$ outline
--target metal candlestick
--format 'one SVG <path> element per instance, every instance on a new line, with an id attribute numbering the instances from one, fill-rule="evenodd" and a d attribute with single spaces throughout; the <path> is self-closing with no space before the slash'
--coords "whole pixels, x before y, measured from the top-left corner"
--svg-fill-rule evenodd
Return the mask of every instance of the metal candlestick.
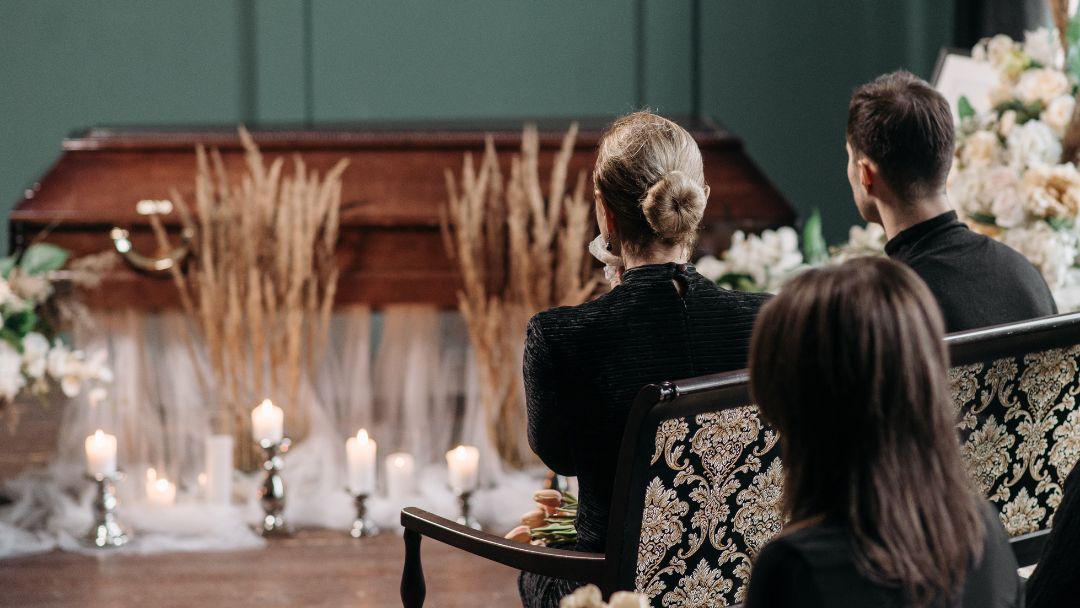
<path id="1" fill-rule="evenodd" d="M 265 478 L 259 493 L 260 501 L 264 511 L 264 516 L 261 527 L 261 535 L 266 536 L 287 536 L 292 532 L 284 521 L 283 514 L 285 503 L 285 491 L 283 479 L 280 474 L 284 464 L 281 455 L 287 452 L 291 442 L 286 438 L 277 443 L 265 439 L 260 441 L 260 445 L 266 453 L 266 457 L 263 467 L 266 472 Z"/>
<path id="2" fill-rule="evenodd" d="M 103 474 L 87 475 L 88 479 L 96 482 L 96 495 L 92 505 L 94 520 L 94 524 L 81 540 L 84 545 L 105 549 L 121 547 L 129 541 L 128 535 L 115 519 L 115 510 L 117 503 L 115 483 L 123 478 L 121 472 L 107 475 Z"/>
<path id="3" fill-rule="evenodd" d="M 472 514 L 470 502 L 472 494 L 472 490 L 455 491 L 459 505 L 460 514 L 455 521 L 459 524 L 478 530 L 482 529 L 479 523 Z"/>
<path id="4" fill-rule="evenodd" d="M 351 492 L 356 510 L 356 516 L 349 534 L 354 538 L 365 538 L 373 536 L 379 533 L 379 529 L 369 518 L 367 512 L 366 501 L 369 497 L 368 493 L 355 493 Z"/>

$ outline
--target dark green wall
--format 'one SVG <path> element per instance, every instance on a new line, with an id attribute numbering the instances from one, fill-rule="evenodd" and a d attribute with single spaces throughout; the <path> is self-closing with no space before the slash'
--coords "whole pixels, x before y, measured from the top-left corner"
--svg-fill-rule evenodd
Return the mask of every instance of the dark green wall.
<path id="1" fill-rule="evenodd" d="M 780 0 L 589 0 L 332 1 L 328 0 L 97 0 L 91 3 L 57 0 L 0 0 L 0 206 L 5 212 L 58 155 L 60 140 L 72 129 L 101 124 L 173 124 L 330 121 L 381 119 L 598 115 L 621 113 L 646 104 L 673 115 L 699 109 L 716 117 L 745 139 L 751 154 L 802 213 L 819 206 L 825 214 L 829 238 L 839 239 L 854 218 L 844 176 L 843 127 L 850 88 L 884 71 L 904 66 L 926 77 L 951 28 L 951 0 L 789 2 Z"/>

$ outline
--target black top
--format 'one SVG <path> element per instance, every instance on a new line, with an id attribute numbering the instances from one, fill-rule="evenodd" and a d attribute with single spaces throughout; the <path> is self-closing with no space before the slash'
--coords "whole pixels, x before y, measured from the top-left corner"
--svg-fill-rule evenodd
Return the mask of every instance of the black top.
<path id="1" fill-rule="evenodd" d="M 886 244 L 885 251 L 889 257 L 910 267 L 926 282 L 942 309 L 947 333 L 1031 319 L 1057 313 L 1057 308 L 1047 284 L 1038 270 L 1021 254 L 1001 243 L 971 230 L 957 219 L 956 211 L 949 211 L 899 233 Z"/>
<path id="2" fill-rule="evenodd" d="M 769 296 L 724 290 L 686 265 L 665 264 L 636 267 L 624 272 L 621 284 L 604 296 L 579 306 L 555 308 L 538 314 L 529 321 L 525 352 L 524 373 L 528 410 L 528 435 L 531 447 L 549 468 L 562 475 L 577 475 L 579 483 L 578 546 L 579 550 L 601 552 L 605 549 L 610 501 L 619 449 L 630 407 L 636 394 L 647 384 L 745 368 L 750 336 L 757 311 Z M 683 284 L 683 296 L 676 290 L 675 281 Z"/>
<path id="3" fill-rule="evenodd" d="M 1059 608 L 1074 607 L 1080 604 L 1080 467 L 1074 466 L 1065 482 L 1062 500 L 1054 515 L 1052 530 L 1037 567 L 1027 584 L 1028 608 Z"/>
<path id="4" fill-rule="evenodd" d="M 802 529 L 776 538 L 765 546 L 755 560 L 744 608 L 786 607 L 792 608 L 856 607 L 897 608 L 912 606 L 902 589 L 873 582 L 858 572 L 855 565 L 850 536 L 842 526 L 822 525 Z M 988 530 L 981 562 L 967 575 L 961 600 L 956 606 L 964 608 L 1002 608 L 1023 607 L 1023 588 L 1016 570 L 1017 566 L 1005 532 L 994 509 L 987 504 L 983 510 L 983 521 Z"/>

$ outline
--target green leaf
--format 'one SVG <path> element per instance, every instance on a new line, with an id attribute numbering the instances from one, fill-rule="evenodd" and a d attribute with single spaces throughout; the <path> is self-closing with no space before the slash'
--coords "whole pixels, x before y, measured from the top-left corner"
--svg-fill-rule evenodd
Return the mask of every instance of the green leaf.
<path id="1" fill-rule="evenodd" d="M 30 332 L 34 330 L 38 322 L 38 318 L 36 314 L 33 310 L 29 309 L 10 314 L 4 321 L 4 328 L 11 331 L 20 339 Z M 21 345 L 19 349 L 21 352 Z"/>
<path id="2" fill-rule="evenodd" d="M 739 291 L 752 292 L 757 292 L 761 291 L 762 287 L 757 285 L 750 275 L 742 273 L 727 273 L 718 278 L 716 283 L 722 286 L 726 286 L 731 289 Z"/>
<path id="3" fill-rule="evenodd" d="M 1074 224 L 1071 219 L 1060 217 L 1050 217 L 1045 220 L 1053 229 L 1060 231 L 1070 230 L 1073 228 Z"/>
<path id="4" fill-rule="evenodd" d="M 969 213 L 968 216 L 972 220 L 981 224 L 992 225 L 996 225 L 996 220 L 995 216 L 987 214 L 979 213 Z"/>
<path id="5" fill-rule="evenodd" d="M 0 276 L 6 279 L 10 276 L 11 271 L 15 266 L 17 262 L 16 256 L 8 256 L 0 259 Z"/>
<path id="6" fill-rule="evenodd" d="M 38 275 L 57 270 L 63 267 L 69 256 L 67 251 L 55 245 L 44 243 L 34 243 L 23 252 L 19 266 L 25 272 L 32 275 Z"/>
<path id="7" fill-rule="evenodd" d="M 960 119 L 962 120 L 974 117 L 976 113 L 974 108 L 967 97 L 962 95 L 958 100 L 958 114 Z"/>
<path id="8" fill-rule="evenodd" d="M 828 248 L 823 235 L 823 224 L 820 212 L 816 207 L 804 223 L 802 235 L 802 250 L 804 261 L 808 264 L 818 264 L 828 260 Z"/>

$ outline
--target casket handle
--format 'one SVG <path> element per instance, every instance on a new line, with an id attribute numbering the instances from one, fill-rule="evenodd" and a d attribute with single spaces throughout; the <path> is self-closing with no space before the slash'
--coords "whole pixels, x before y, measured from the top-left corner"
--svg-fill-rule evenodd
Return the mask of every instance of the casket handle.
<path id="1" fill-rule="evenodd" d="M 111 229 L 110 234 L 115 250 L 129 263 L 136 268 L 148 272 L 163 272 L 169 270 L 181 262 L 189 255 L 192 243 L 196 233 L 192 227 L 184 227 L 181 232 L 181 244 L 165 255 L 161 257 L 154 258 L 143 255 L 135 251 L 130 236 L 129 230 L 115 226 Z"/>

